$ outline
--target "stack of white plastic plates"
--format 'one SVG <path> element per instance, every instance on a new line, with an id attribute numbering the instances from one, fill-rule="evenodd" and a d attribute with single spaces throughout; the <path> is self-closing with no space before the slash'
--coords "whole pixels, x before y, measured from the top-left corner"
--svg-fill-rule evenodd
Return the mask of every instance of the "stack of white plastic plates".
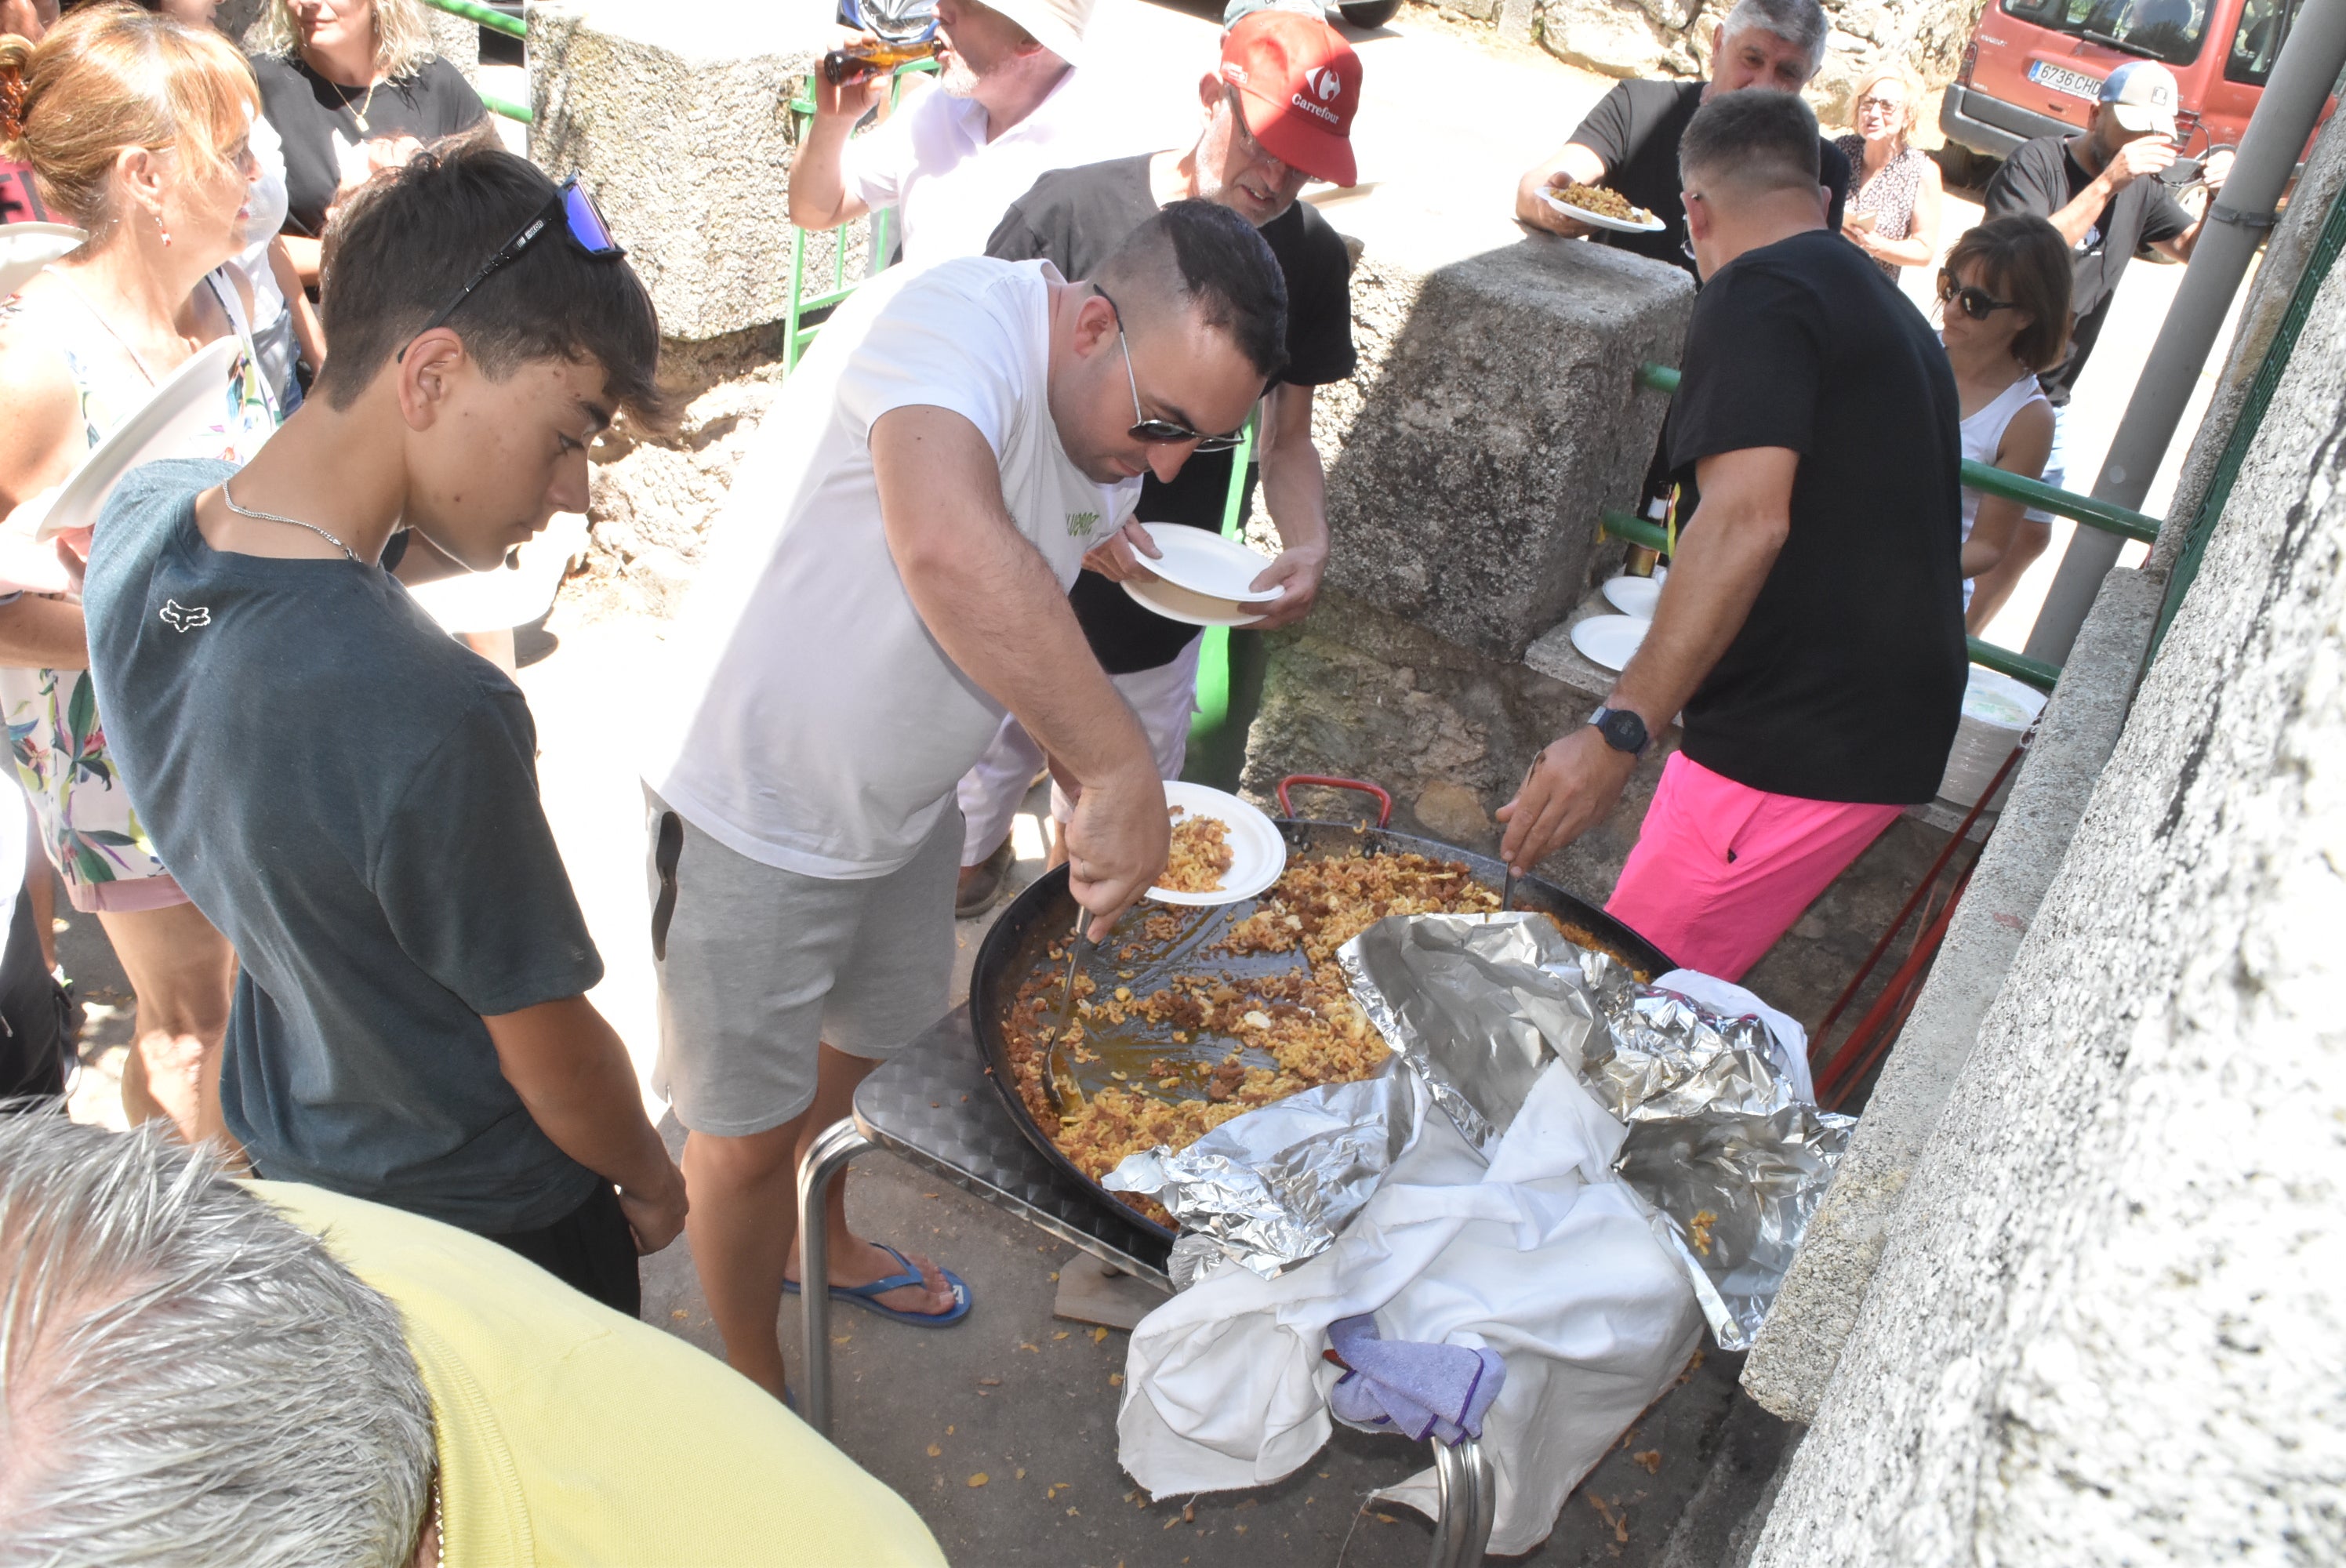
<path id="1" fill-rule="evenodd" d="M 152 396 L 92 450 L 55 494 L 39 524 L 36 537 L 43 539 L 94 524 L 110 492 L 130 470 L 141 464 L 168 458 L 208 455 L 197 443 L 203 433 L 227 422 L 230 370 L 240 351 L 240 340 L 230 335 L 204 345 L 158 387 Z"/>
<path id="2" fill-rule="evenodd" d="M 1198 626 L 1246 626 L 1261 619 L 1260 612 L 1248 608 L 1278 599 L 1283 589 L 1253 589 L 1252 583 L 1270 564 L 1270 559 L 1235 542 L 1203 529 L 1175 524 L 1153 523 L 1141 524 L 1162 555 L 1158 559 L 1142 558 L 1159 581 L 1127 581 L 1121 585 L 1129 596 L 1151 611 L 1170 619 Z"/>
<path id="3" fill-rule="evenodd" d="M 20 222 L 0 226 L 0 300 L 14 295 L 45 267 L 78 249 L 87 237 L 83 230 L 70 226 L 46 222 Z"/>

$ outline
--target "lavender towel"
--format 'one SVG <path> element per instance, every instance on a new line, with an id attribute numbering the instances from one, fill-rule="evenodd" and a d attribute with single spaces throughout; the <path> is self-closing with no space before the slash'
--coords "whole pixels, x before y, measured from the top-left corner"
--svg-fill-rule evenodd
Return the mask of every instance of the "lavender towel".
<path id="1" fill-rule="evenodd" d="M 1446 1344 L 1382 1340 L 1371 1314 L 1332 1321 L 1328 1329 L 1333 1349 L 1351 1369 L 1334 1386 L 1330 1401 L 1332 1413 L 1348 1424 L 1369 1431 L 1394 1430 L 1420 1441 L 1431 1436 L 1454 1445 L 1464 1436 L 1481 1437 L 1483 1418 L 1504 1383 L 1505 1367 L 1497 1352 Z"/>

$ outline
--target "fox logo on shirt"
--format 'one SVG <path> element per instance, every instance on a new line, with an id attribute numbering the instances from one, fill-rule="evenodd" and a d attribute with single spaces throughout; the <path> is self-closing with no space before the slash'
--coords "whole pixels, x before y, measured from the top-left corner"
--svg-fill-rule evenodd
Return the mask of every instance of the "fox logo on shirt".
<path id="1" fill-rule="evenodd" d="M 159 618 L 183 635 L 191 628 L 210 625 L 209 608 L 200 606 L 191 607 L 179 606 L 175 599 L 171 599 L 158 611 Z"/>

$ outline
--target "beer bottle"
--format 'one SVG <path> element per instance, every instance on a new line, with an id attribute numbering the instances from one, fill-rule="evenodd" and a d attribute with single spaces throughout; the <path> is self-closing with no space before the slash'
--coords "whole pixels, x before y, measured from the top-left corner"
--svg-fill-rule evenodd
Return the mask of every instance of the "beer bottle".
<path id="1" fill-rule="evenodd" d="M 942 38 L 932 37 L 923 41 L 905 43 L 877 42 L 827 53 L 821 65 L 825 79 L 834 86 L 842 86 L 894 70 L 903 65 L 943 55 L 944 46 Z"/>

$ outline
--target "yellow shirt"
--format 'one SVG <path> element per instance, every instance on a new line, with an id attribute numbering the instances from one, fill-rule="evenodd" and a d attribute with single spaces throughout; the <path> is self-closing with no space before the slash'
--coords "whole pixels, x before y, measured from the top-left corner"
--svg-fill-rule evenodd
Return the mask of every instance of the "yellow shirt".
<path id="1" fill-rule="evenodd" d="M 696 1348 L 599 1305 L 497 1244 L 433 1220 L 306 1186 L 255 1181 L 251 1190 L 323 1241 L 333 1255 L 398 1307 L 435 1417 L 446 1562 L 454 1568 L 717 1568 L 729 1564 L 870 1568 L 945 1563 L 932 1535 L 910 1506 L 750 1382 Z"/>

